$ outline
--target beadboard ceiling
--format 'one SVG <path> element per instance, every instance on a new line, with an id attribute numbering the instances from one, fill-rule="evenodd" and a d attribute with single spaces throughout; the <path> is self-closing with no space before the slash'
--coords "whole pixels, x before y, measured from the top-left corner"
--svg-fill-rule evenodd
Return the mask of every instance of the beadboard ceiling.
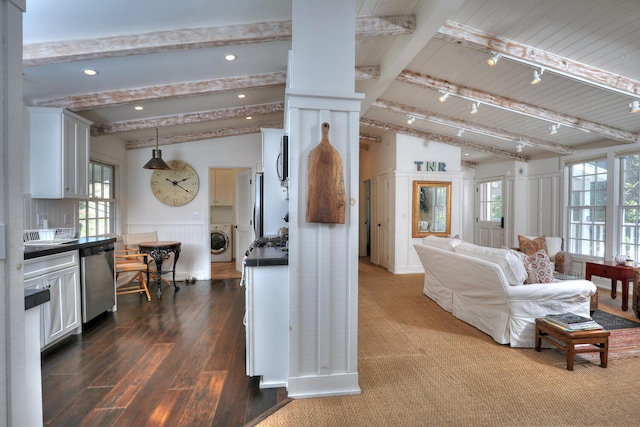
<path id="1" fill-rule="evenodd" d="M 640 113 L 629 114 L 629 104 L 640 97 L 640 1 L 629 0 L 356 0 L 356 91 L 365 94 L 361 116 L 361 150 L 379 143 L 385 132 L 406 133 L 462 147 L 463 161 L 470 166 L 502 160 L 526 160 L 568 154 L 587 148 L 637 144 L 640 127 Z M 92 135 L 110 134 L 127 142 L 127 148 L 153 147 L 157 128 L 161 145 L 259 132 L 260 127 L 282 128 L 288 51 L 291 47 L 291 0 L 207 0 L 114 0 L 99 2 L 80 0 L 28 0 L 24 23 L 24 95 L 26 105 L 65 107 L 93 121 Z M 493 68 L 486 63 L 492 51 L 503 55 Z M 530 84 L 534 70 L 543 69 L 539 85 Z M 86 68 L 98 69 L 99 75 L 89 78 L 80 72 Z M 444 103 L 437 100 L 443 91 L 451 94 Z M 223 58 L 228 52 L 238 56 L 232 63 Z M 557 134 L 549 134 L 551 124 L 560 124 Z M 477 114 L 470 114 L 471 102 L 478 102 Z M 412 124 L 407 123 L 408 114 L 417 118 Z"/>

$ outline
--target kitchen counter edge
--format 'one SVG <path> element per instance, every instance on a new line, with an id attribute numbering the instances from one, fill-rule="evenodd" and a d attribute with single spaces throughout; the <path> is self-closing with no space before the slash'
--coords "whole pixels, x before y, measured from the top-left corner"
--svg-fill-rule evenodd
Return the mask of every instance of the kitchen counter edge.
<path id="1" fill-rule="evenodd" d="M 110 237 L 95 237 L 91 238 L 80 238 L 78 242 L 62 244 L 53 246 L 45 246 L 25 247 L 24 256 L 24 260 L 32 259 L 48 255 L 86 248 L 108 243 L 114 243 L 117 239 Z"/>
<path id="2" fill-rule="evenodd" d="M 288 266 L 288 250 L 281 247 L 256 247 L 250 252 L 245 261 L 246 267 L 276 266 Z"/>

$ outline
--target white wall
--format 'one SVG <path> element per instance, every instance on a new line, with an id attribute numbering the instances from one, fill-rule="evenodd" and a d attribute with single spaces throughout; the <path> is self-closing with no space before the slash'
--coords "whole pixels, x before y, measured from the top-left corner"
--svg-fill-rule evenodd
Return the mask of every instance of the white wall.
<path id="1" fill-rule="evenodd" d="M 151 191 L 150 182 L 153 171 L 141 168 L 151 157 L 151 148 L 128 150 L 126 154 L 126 176 L 127 192 L 126 196 L 127 216 L 123 232 L 136 233 L 156 230 L 160 240 L 177 240 L 182 242 L 182 251 L 176 267 L 176 277 L 194 276 L 199 279 L 210 279 L 209 224 L 209 168 L 250 168 L 253 174 L 261 166 L 261 134 L 252 134 L 240 136 L 207 140 L 161 147 L 163 160 L 181 160 L 193 166 L 200 179 L 200 188 L 194 200 L 184 206 L 176 207 L 167 206 L 158 201 Z"/>
<path id="2" fill-rule="evenodd" d="M 383 208 L 377 210 L 383 217 L 374 221 L 383 225 L 379 228 L 372 227 L 372 263 L 376 262 L 397 274 L 423 272 L 422 266 L 412 245 L 422 239 L 412 237 L 412 215 L 413 181 L 419 180 L 452 182 L 451 219 L 451 234 L 463 234 L 465 219 L 469 222 L 466 205 L 473 194 L 465 187 L 461 162 L 461 149 L 457 147 L 403 134 L 383 137 L 382 143 L 371 143 L 369 153 L 363 158 L 371 164 L 361 168 L 361 171 L 368 171 L 372 176 L 360 178 L 362 180 L 374 177 L 384 184 L 389 182 L 389 191 L 372 194 L 371 203 L 372 212 L 380 203 Z M 426 162 L 444 163 L 446 172 L 439 171 L 431 172 L 426 170 Z M 423 162 L 419 172 L 415 161 Z M 381 194 L 388 194 L 382 200 L 376 199 Z M 373 245 L 387 245 L 376 249 Z M 388 230 L 383 229 L 388 223 Z M 383 233 L 378 238 L 376 233 Z"/>

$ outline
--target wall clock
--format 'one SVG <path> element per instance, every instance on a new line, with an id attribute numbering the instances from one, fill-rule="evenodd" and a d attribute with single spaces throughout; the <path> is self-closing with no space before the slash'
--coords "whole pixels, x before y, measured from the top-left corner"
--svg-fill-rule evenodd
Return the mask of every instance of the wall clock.
<path id="1" fill-rule="evenodd" d="M 170 169 L 168 170 L 157 170 L 153 172 L 151 179 L 151 188 L 154 195 L 160 202 L 169 206 L 182 206 L 194 199 L 199 189 L 199 178 L 197 173 L 192 166 L 184 162 L 177 160 L 172 160 L 166 162 Z"/>

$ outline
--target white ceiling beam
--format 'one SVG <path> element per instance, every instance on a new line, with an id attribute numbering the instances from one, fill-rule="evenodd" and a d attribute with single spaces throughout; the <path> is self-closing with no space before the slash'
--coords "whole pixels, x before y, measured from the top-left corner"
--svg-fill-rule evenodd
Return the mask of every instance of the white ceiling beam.
<path id="1" fill-rule="evenodd" d="M 462 140 L 455 138 L 426 132 L 404 126 L 399 125 L 366 118 L 360 118 L 360 125 L 368 126 L 387 131 L 404 134 L 417 137 L 424 139 L 443 143 L 483 153 L 487 153 L 493 155 L 504 158 L 526 162 L 529 162 L 529 157 L 515 153 L 490 147 L 484 145 Z"/>
<path id="2" fill-rule="evenodd" d="M 203 140 L 243 135 L 249 134 L 260 133 L 262 128 L 269 128 L 282 129 L 283 125 L 283 121 L 275 121 L 258 125 L 238 128 L 222 128 L 214 130 L 184 133 L 172 136 L 166 136 L 158 139 L 158 145 L 170 145 Z M 126 143 L 126 149 L 135 149 L 152 147 L 156 146 L 156 138 L 146 138 L 148 139 L 131 140 Z"/>
<path id="3" fill-rule="evenodd" d="M 184 29 L 90 39 L 45 42 L 25 44 L 23 48 L 23 66 L 31 66 L 87 60 L 93 60 L 123 56 L 150 54 L 175 50 L 197 49 L 278 41 L 292 39 L 292 22 L 287 21 L 264 22 L 227 26 Z M 393 15 L 391 16 L 380 16 L 360 17 L 356 18 L 356 36 L 384 36 L 409 34 L 415 30 L 415 15 Z"/>
<path id="4" fill-rule="evenodd" d="M 461 166 L 475 169 L 476 167 L 477 169 L 477 163 L 468 161 L 461 161 Z"/>
<path id="5" fill-rule="evenodd" d="M 432 112 L 415 108 L 410 106 L 383 100 L 378 100 L 372 106 L 382 108 L 399 113 L 413 116 L 419 119 L 455 128 L 459 128 L 503 140 L 507 140 L 516 143 L 520 143 L 539 148 L 548 151 L 563 155 L 573 154 L 574 150 L 567 146 L 522 135 L 491 127 L 479 125 L 479 124 L 446 116 L 440 116 Z"/>
<path id="6" fill-rule="evenodd" d="M 365 80 L 378 78 L 380 75 L 380 68 L 377 64 L 372 66 L 355 66 L 355 80 Z"/>
<path id="7" fill-rule="evenodd" d="M 609 139 L 630 143 L 638 142 L 638 135 L 630 132 L 553 111 L 533 105 L 520 102 L 515 100 L 446 81 L 406 70 L 398 76 L 397 80 L 422 87 L 437 90 L 442 90 L 461 97 L 506 110 L 539 119 L 603 136 Z"/>
<path id="8" fill-rule="evenodd" d="M 393 47 L 380 59 L 380 75 L 377 79 L 366 81 L 359 90 L 367 95 L 361 105 L 360 115 L 364 116 L 375 100 L 381 97 L 384 92 L 391 86 L 400 72 L 405 69 L 431 39 L 446 20 L 455 10 L 463 4 L 465 0 L 448 0 L 446 1 L 420 1 L 416 9 L 416 22 L 415 31 L 405 37 L 400 37 L 394 41 Z"/>
<path id="9" fill-rule="evenodd" d="M 286 73 L 281 72 L 256 75 L 224 78 L 202 81 L 181 83 L 165 85 L 92 93 L 34 102 L 38 106 L 52 106 L 64 108 L 74 111 L 79 111 L 92 108 L 121 105 L 161 99 L 220 93 L 238 90 L 278 87 L 284 87 L 286 80 Z"/>
<path id="10" fill-rule="evenodd" d="M 370 134 L 362 132 L 360 134 L 360 139 L 363 140 L 373 142 L 381 143 L 382 141 L 382 136 Z"/>
<path id="11" fill-rule="evenodd" d="M 284 102 L 262 104 L 212 110 L 181 114 L 147 118 L 143 119 L 122 121 L 93 125 L 91 128 L 91 135 L 96 136 L 107 135 L 122 132 L 136 131 L 145 129 L 196 123 L 218 120 L 240 118 L 250 116 L 256 116 L 280 112 L 284 112 Z"/>
<path id="12" fill-rule="evenodd" d="M 636 98 L 640 92 L 640 81 L 636 80 L 585 64 L 505 38 L 491 34 L 463 24 L 447 20 L 437 33 L 436 38 L 461 45 L 476 50 L 487 52 L 494 51 L 523 62 L 533 64 L 572 79 Z"/>

